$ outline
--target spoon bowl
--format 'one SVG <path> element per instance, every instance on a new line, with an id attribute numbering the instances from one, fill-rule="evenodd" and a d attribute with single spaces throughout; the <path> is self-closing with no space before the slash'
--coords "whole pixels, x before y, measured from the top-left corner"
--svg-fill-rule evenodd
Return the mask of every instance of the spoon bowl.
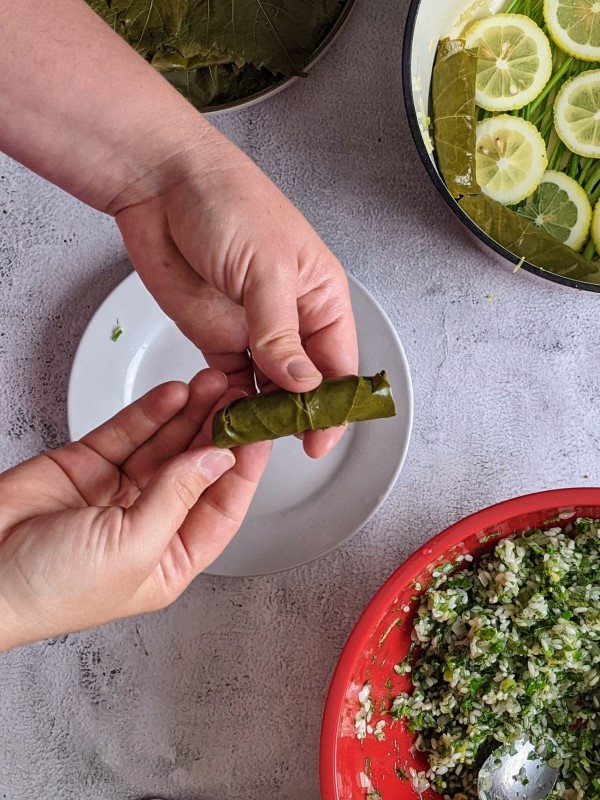
<path id="1" fill-rule="evenodd" d="M 553 790 L 558 777 L 558 771 L 546 763 L 537 753 L 532 743 L 524 738 L 520 738 L 507 747 L 503 747 L 491 754 L 480 769 L 478 783 L 479 800 L 545 800 Z"/>

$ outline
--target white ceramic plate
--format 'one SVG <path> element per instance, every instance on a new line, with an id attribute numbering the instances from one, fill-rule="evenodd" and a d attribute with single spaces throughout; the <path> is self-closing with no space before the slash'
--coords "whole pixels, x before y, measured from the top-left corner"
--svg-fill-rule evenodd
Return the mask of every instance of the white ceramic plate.
<path id="1" fill-rule="evenodd" d="M 336 450 L 318 462 L 305 456 L 300 441 L 292 437 L 275 442 L 272 457 L 243 526 L 224 553 L 206 571 L 216 575 L 243 576 L 267 574 L 299 566 L 332 550 L 364 525 L 381 504 L 396 481 L 407 451 L 412 423 L 412 387 L 406 358 L 397 334 L 380 306 L 360 283 L 350 277 L 351 296 L 359 335 L 361 375 L 386 369 L 396 398 L 397 417 L 350 426 Z M 206 365 L 202 355 L 165 315 L 134 273 L 124 280 L 99 307 L 83 335 L 73 363 L 68 392 L 68 416 L 71 439 L 78 439 L 153 387 L 168 380 L 188 380 Z M 124 330 L 116 343 L 110 338 L 117 318 Z"/>

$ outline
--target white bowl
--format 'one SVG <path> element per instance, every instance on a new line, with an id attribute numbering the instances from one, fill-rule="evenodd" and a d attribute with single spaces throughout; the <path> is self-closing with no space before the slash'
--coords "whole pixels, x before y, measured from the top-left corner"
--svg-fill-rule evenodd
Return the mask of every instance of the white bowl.
<path id="1" fill-rule="evenodd" d="M 489 236 L 468 217 L 452 197 L 439 173 L 432 151 L 426 119 L 429 114 L 431 79 L 438 42 L 445 37 L 460 37 L 466 24 L 477 16 L 481 17 L 503 10 L 508 4 L 507 0 L 412 0 L 408 13 L 404 35 L 403 58 L 403 92 L 409 124 L 419 154 L 434 184 L 451 209 L 475 238 L 502 259 L 516 265 L 520 259 Z M 560 276 L 541 269 L 525 261 L 522 268 L 541 277 L 564 285 L 596 292 L 600 291 L 600 286 Z"/>

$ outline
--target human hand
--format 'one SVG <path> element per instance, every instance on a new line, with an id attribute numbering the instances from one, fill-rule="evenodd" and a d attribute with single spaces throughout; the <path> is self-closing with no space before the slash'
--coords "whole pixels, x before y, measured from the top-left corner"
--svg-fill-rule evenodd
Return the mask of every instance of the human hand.
<path id="1" fill-rule="evenodd" d="M 300 213 L 252 161 L 212 128 L 190 147 L 120 194 L 108 209 L 115 215 L 129 254 L 141 278 L 169 317 L 203 352 L 210 366 L 226 372 L 231 382 L 253 392 L 255 374 L 262 389 L 273 385 L 299 392 L 315 388 L 324 377 L 343 376 L 358 372 L 357 341 L 346 276 L 340 264 Z M 309 456 L 318 457 L 328 452 L 342 435 L 342 428 L 304 434 L 304 447 Z"/>
<path id="2" fill-rule="evenodd" d="M 239 389 L 228 389 L 226 376 L 215 370 L 204 370 L 189 385 L 173 382 L 156 388 L 78 442 L 26 461 L 0 475 L 0 651 L 47 637 L 95 626 L 115 619 L 164 607 L 177 598 L 192 580 L 221 553 L 240 526 L 269 457 L 269 442 L 236 449 L 235 455 L 210 445 L 210 410 L 243 395 Z"/>
<path id="3" fill-rule="evenodd" d="M 253 367 L 262 389 L 271 383 L 292 391 L 312 390 L 324 378 L 358 372 L 356 336 L 344 270 L 309 224 L 254 163 L 222 135 L 81 0 L 54 0 L 50 15 L 47 0 L 19 0 L 19 14 L 14 14 L 14 2 L 0 0 L 0 26 L 8 43 L 0 79 L 0 148 L 86 203 L 115 216 L 136 269 L 160 305 L 188 337 L 203 350 L 209 363 L 249 391 L 254 389 Z M 306 434 L 304 447 L 311 456 L 324 455 L 341 435 L 340 429 Z"/>

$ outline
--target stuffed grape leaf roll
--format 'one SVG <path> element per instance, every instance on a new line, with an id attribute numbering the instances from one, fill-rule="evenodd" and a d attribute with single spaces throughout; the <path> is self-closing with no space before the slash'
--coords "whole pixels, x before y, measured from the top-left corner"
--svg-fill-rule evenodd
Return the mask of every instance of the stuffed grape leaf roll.
<path id="1" fill-rule="evenodd" d="M 395 416 L 395 405 L 391 388 L 384 371 L 371 377 L 353 376 L 325 380 L 314 390 L 304 393 L 295 393 L 279 390 L 243 398 L 234 402 L 217 412 L 213 419 L 212 435 L 214 444 L 220 447 L 231 447 L 284 437 L 311 430 L 324 429 L 349 423 Z"/>

